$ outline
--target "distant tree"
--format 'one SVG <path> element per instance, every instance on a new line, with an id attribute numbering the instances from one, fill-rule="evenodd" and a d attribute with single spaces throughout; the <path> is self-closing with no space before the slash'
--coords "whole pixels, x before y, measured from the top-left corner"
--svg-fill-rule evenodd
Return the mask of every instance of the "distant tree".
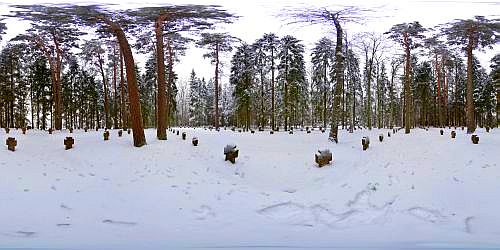
<path id="1" fill-rule="evenodd" d="M 72 48 L 77 46 L 77 42 L 79 38 L 83 33 L 74 25 L 71 13 L 68 13 L 65 8 L 54 6 L 32 5 L 13 5 L 12 7 L 20 10 L 14 11 L 14 16 L 20 19 L 30 21 L 32 26 L 26 35 L 19 36 L 18 39 L 22 39 L 29 40 L 44 52 L 45 56 L 48 60 L 51 72 L 52 87 L 54 106 L 54 126 L 56 130 L 62 129 L 62 88 L 61 83 L 62 65 L 62 61 L 66 53 Z"/>
<path id="2" fill-rule="evenodd" d="M 284 127 L 285 130 L 288 130 L 288 125 L 289 119 L 291 112 L 289 105 L 290 101 L 289 93 L 289 89 L 292 84 L 303 83 L 305 82 L 305 71 L 303 55 L 304 51 L 304 47 L 297 38 L 290 36 L 286 36 L 281 39 L 280 44 L 279 51 L 278 55 L 280 59 L 280 64 L 278 65 L 279 73 L 279 77 L 283 83 L 283 105 Z"/>
<path id="3" fill-rule="evenodd" d="M 215 64 L 215 80 L 214 78 L 215 100 L 214 106 L 215 112 L 214 121 L 214 125 L 217 129 L 219 126 L 219 70 L 220 72 L 219 65 L 220 65 L 219 58 L 220 53 L 228 52 L 232 50 L 232 44 L 238 40 L 237 38 L 230 35 L 226 33 L 201 33 L 201 39 L 196 43 L 200 47 L 208 47 L 209 51 L 203 56 L 206 58 L 210 58 L 211 62 Z"/>
<path id="4" fill-rule="evenodd" d="M 260 81 L 260 86 L 258 96 L 260 100 L 259 106 L 258 125 L 263 128 L 265 127 L 265 105 L 264 107 L 265 99 L 265 91 L 266 73 L 268 72 L 267 65 L 267 56 L 265 50 L 265 45 L 263 39 L 259 39 L 254 43 L 252 44 L 253 56 L 252 60 L 254 64 L 255 70 L 257 72 L 259 81 Z"/>
<path id="5" fill-rule="evenodd" d="M 346 77 L 347 85 L 348 85 L 351 109 L 351 113 L 349 133 L 354 133 L 354 127 L 356 124 L 356 107 L 358 92 L 361 101 L 362 99 L 361 77 L 360 72 L 359 59 L 356 55 L 352 49 L 348 48 L 346 56 L 346 70 L 347 68 Z"/>
<path id="6" fill-rule="evenodd" d="M 0 42 L 2 39 L 2 35 L 6 34 L 5 31 L 7 29 L 6 24 L 2 21 L 5 19 L 1 18 L 0 19 Z"/>
<path id="7" fill-rule="evenodd" d="M 390 74 L 390 80 L 388 88 L 388 92 L 390 105 L 390 113 L 389 126 L 391 129 L 395 125 L 397 120 L 396 109 L 396 105 L 397 99 L 395 81 L 397 73 L 398 72 L 401 65 L 404 62 L 403 58 L 396 56 L 396 58 L 392 59 L 390 65 L 391 65 Z"/>
<path id="8" fill-rule="evenodd" d="M 105 121 L 104 126 L 107 130 L 111 128 L 110 115 L 110 103 L 109 99 L 110 97 L 108 86 L 109 88 L 108 79 L 105 73 L 105 54 L 106 52 L 100 40 L 92 39 L 84 42 L 82 46 L 81 58 L 87 63 L 91 65 L 97 71 L 101 74 L 103 88 L 104 106 Z"/>
<path id="9" fill-rule="evenodd" d="M 424 43 L 426 47 L 430 49 L 430 55 L 434 58 L 434 62 L 435 74 L 437 82 L 437 86 L 436 87 L 437 91 L 436 95 L 437 99 L 438 126 L 440 127 L 444 126 L 445 100 L 444 86 L 444 82 L 445 75 L 443 71 L 444 67 L 443 68 L 444 60 L 444 54 L 446 53 L 446 49 L 444 43 L 437 38 L 439 37 L 434 36 L 426 39 Z M 441 56 L 441 60 L 437 59 Z"/>
<path id="10" fill-rule="evenodd" d="M 200 117 L 203 115 L 201 89 L 201 81 L 196 75 L 194 68 L 190 74 L 189 83 L 189 120 L 189 126 L 199 126 L 203 125 L 203 119 Z"/>
<path id="11" fill-rule="evenodd" d="M 474 113 L 473 92 L 474 88 L 473 75 L 473 68 L 472 61 L 474 49 L 481 49 L 485 47 L 492 48 L 492 45 L 499 43 L 500 39 L 499 30 L 500 32 L 500 22 L 498 20 L 490 20 L 482 16 L 477 16 L 473 19 L 461 19 L 448 23 L 442 28 L 442 32 L 446 35 L 449 44 L 459 46 L 466 51 L 467 59 L 467 83 L 466 106 L 467 133 L 472 133 L 475 131 L 476 125 L 474 117 Z"/>
<path id="12" fill-rule="evenodd" d="M 491 71 L 490 76 L 492 80 L 493 84 L 496 89 L 496 113 L 497 127 L 499 127 L 500 125 L 500 54 L 496 54 L 491 60 L 491 66 L 490 64 Z"/>
<path id="13" fill-rule="evenodd" d="M 404 106 L 405 120 L 404 118 L 405 133 L 410 133 L 411 123 L 411 87 L 410 89 L 411 81 L 411 50 L 416 48 L 416 47 L 420 46 L 419 40 L 423 39 L 424 37 L 422 34 L 425 30 L 420 24 L 419 22 L 414 22 L 410 23 L 403 23 L 394 25 L 386 34 L 389 34 L 389 37 L 398 43 L 404 48 L 405 52 L 405 62 L 404 101 L 405 101 Z"/>
<path id="14" fill-rule="evenodd" d="M 274 130 L 276 129 L 275 105 L 275 76 L 276 64 L 278 53 L 279 39 L 277 35 L 273 33 L 268 33 L 263 35 L 263 37 L 258 40 L 258 43 L 262 44 L 263 49 L 267 54 L 266 62 L 268 63 L 268 67 L 270 68 L 271 76 L 271 129 Z"/>
<path id="15" fill-rule="evenodd" d="M 322 111 L 323 127 L 326 128 L 327 124 L 327 98 L 330 88 L 331 79 L 330 78 L 330 72 L 333 71 L 334 61 L 335 56 L 333 52 L 334 50 L 334 44 L 329 38 L 323 37 L 317 42 L 311 52 L 313 68 L 312 77 L 313 84 L 319 89 L 321 89 L 322 95 Z"/>
<path id="16" fill-rule="evenodd" d="M 374 72 L 374 63 L 376 58 L 383 48 L 384 37 L 379 34 L 370 32 L 358 34 L 360 37 L 358 45 L 363 52 L 365 56 L 365 67 L 364 71 L 366 86 L 366 95 L 367 99 L 366 104 L 367 109 L 366 111 L 367 121 L 367 125 L 368 129 L 372 130 L 372 91 L 372 80 Z"/>
<path id="17" fill-rule="evenodd" d="M 340 119 L 342 89 L 344 85 L 344 66 L 345 56 L 343 50 L 344 31 L 342 27 L 342 23 L 349 22 L 356 22 L 364 18 L 363 14 L 365 14 L 372 11 L 372 10 L 355 7 L 346 7 L 339 10 L 329 10 L 325 8 L 310 8 L 302 9 L 284 10 L 286 16 L 293 19 L 290 23 L 326 24 L 333 24 L 335 28 L 336 34 L 335 63 L 335 88 L 333 96 L 332 121 L 329 139 L 338 143 L 338 127 Z"/>
<path id="18" fill-rule="evenodd" d="M 244 121 L 244 125 L 246 129 L 250 129 L 251 118 L 250 114 L 251 100 L 251 89 L 253 85 L 253 80 L 254 68 L 252 64 L 252 49 L 250 45 L 246 44 L 241 44 L 237 49 L 231 60 L 231 68 L 230 83 L 234 86 L 234 90 L 235 104 L 240 118 Z"/>

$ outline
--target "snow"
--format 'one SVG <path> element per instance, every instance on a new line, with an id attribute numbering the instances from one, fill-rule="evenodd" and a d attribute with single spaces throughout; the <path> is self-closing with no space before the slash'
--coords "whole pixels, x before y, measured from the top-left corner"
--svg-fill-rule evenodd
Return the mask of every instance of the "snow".
<path id="1" fill-rule="evenodd" d="M 113 129 L 109 141 L 103 141 L 103 132 L 74 130 L 74 149 L 64 150 L 63 139 L 70 134 L 66 131 L 56 131 L 51 136 L 47 132 L 30 130 L 23 136 L 20 130 L 11 130 L 10 135 L 0 130 L 0 138 L 15 137 L 19 143 L 15 152 L 8 151 L 5 145 L 0 151 L 0 248 L 101 249 L 133 249 L 224 248 L 228 249 L 255 248 L 261 249 L 339 247 L 362 249 L 367 248 L 500 248 L 500 129 L 493 129 L 489 134 L 479 128 L 480 143 L 474 146 L 468 134 L 458 128 L 456 139 L 451 139 L 449 129 L 441 136 L 438 129 L 413 129 L 410 135 L 405 135 L 403 130 L 371 145 L 366 151 L 362 151 L 361 140 L 363 136 L 375 137 L 390 130 L 357 130 L 352 134 L 340 129 L 338 145 L 327 140 L 328 132 L 313 130 L 310 134 L 296 129 L 294 135 L 283 131 L 271 135 L 266 131 L 257 133 L 176 128 L 187 133 L 187 138 L 198 137 L 199 145 L 195 148 L 191 142 L 168 131 L 168 141 L 155 140 L 156 130 L 146 130 L 148 146 L 133 148 L 131 136 L 125 133 L 121 139 Z M 314 153 L 328 148 L 333 155 L 333 163 L 319 169 L 314 161 Z M 223 149 L 228 144 L 236 144 L 240 152 L 235 164 L 224 161 Z"/>

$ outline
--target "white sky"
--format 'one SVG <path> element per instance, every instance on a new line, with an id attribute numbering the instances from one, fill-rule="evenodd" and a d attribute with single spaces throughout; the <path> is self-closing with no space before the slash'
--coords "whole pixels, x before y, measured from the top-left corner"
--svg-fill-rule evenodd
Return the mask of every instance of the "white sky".
<path id="1" fill-rule="evenodd" d="M 281 37 L 289 34 L 301 39 L 306 47 L 306 61 L 309 61 L 310 50 L 315 42 L 325 35 L 334 38 L 333 27 L 329 26 L 310 26 L 302 27 L 285 25 L 286 21 L 282 20 L 276 16 L 283 8 L 290 7 L 298 8 L 303 7 L 321 7 L 334 8 L 339 5 L 356 6 L 371 8 L 377 8 L 376 18 L 368 21 L 362 25 L 354 24 L 345 24 L 345 30 L 349 36 L 362 31 L 384 32 L 389 30 L 392 25 L 404 22 L 418 21 L 425 27 L 431 27 L 457 19 L 471 18 L 476 15 L 499 18 L 500 8 L 500 2 L 493 0 L 478 0 L 474 1 L 452 0 L 431 1 L 427 0 L 411 0 L 405 1 L 375 0 L 371 1 L 353 0 L 270 0 L 239 1 L 234 0 L 169 0 L 168 4 L 216 4 L 241 17 L 234 23 L 220 28 L 248 43 L 252 43 L 266 33 L 273 32 Z M 181 81 L 185 81 L 189 76 L 193 67 L 198 75 L 207 78 L 213 77 L 214 70 L 209 60 L 202 57 L 203 49 L 193 48 L 188 50 L 186 54 L 175 67 Z M 0 1 L 0 15 L 6 12 L 5 4 L 72 3 L 76 4 L 95 3 L 109 3 L 118 4 L 124 8 L 130 8 L 168 3 L 164 0 L 122 0 L 85 1 L 59 0 L 44 1 L 30 0 L 14 1 Z M 496 45 L 493 50 L 488 50 L 484 53 L 476 53 L 484 67 L 489 67 L 489 61 L 493 55 L 500 52 L 500 46 Z M 4 38 L 3 44 L 17 32 L 23 31 L 24 24 L 8 22 L 8 34 Z M 226 65 L 222 82 L 227 82 L 229 69 L 229 62 L 231 54 L 227 54 L 224 60 Z"/>

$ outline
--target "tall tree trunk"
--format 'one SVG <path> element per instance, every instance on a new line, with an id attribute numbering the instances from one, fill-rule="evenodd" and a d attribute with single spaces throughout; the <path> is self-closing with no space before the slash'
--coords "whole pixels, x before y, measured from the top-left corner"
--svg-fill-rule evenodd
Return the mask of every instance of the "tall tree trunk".
<path id="1" fill-rule="evenodd" d="M 116 36 L 120 46 L 124 58 L 127 76 L 127 82 L 129 98 L 129 103 L 130 107 L 133 136 L 134 142 L 134 146 L 140 147 L 146 144 L 146 141 L 144 133 L 140 103 L 135 66 L 133 55 L 129 44 L 124 32 L 120 26 L 116 23 L 105 17 L 100 16 L 99 18 L 107 24 L 111 28 L 113 32 Z"/>
<path id="2" fill-rule="evenodd" d="M 120 64 L 120 100 L 121 114 L 121 118 L 122 128 L 128 128 L 128 118 L 126 108 L 126 104 L 125 87 L 125 83 L 123 67 L 123 54 L 120 49 L 119 53 L 120 57 L 119 56 Z"/>
<path id="3" fill-rule="evenodd" d="M 166 90 L 164 58 L 163 35 L 163 23 L 167 16 L 165 15 L 160 15 L 156 20 L 155 24 L 156 46 L 157 85 L 157 135 L 158 140 L 167 140 L 166 129 Z"/>
<path id="4" fill-rule="evenodd" d="M 334 22 L 336 30 L 336 37 L 335 60 L 336 62 L 335 67 L 335 71 L 336 81 L 334 94 L 332 118 L 331 128 L 329 136 L 329 139 L 338 142 L 338 125 L 340 109 L 341 95 L 342 87 L 344 83 L 344 62 L 345 58 L 342 51 L 343 45 L 343 31 L 337 16 L 334 17 Z"/>
<path id="5" fill-rule="evenodd" d="M 403 35 L 404 39 L 405 53 L 406 57 L 405 68 L 405 72 L 404 93 L 404 97 L 405 101 L 404 105 L 405 119 L 405 133 L 408 134 L 410 133 L 411 122 L 410 95 L 410 58 L 411 60 L 410 54 L 410 50 L 408 40 L 408 33 L 404 32 Z"/>
<path id="6" fill-rule="evenodd" d="M 497 83 L 496 90 L 496 98 L 497 102 L 496 109 L 496 113 L 497 127 L 500 127 L 500 84 Z"/>
<path id="7" fill-rule="evenodd" d="M 271 48 L 271 130 L 275 130 L 275 81 L 274 71 L 275 69 L 274 54 L 274 50 L 275 49 Z"/>
<path id="8" fill-rule="evenodd" d="M 60 48 L 60 46 L 55 34 L 53 34 L 53 39 L 55 47 L 56 54 L 55 71 L 55 90 L 54 103 L 55 107 L 54 111 L 55 121 L 55 129 L 57 130 L 61 130 L 62 128 L 62 96 L 61 75 L 62 55 L 62 51 Z"/>
<path id="9" fill-rule="evenodd" d="M 260 127 L 264 128 L 264 74 L 262 68 L 260 70 L 260 82 L 261 80 L 260 99 L 261 99 L 260 102 Z"/>
<path id="10" fill-rule="evenodd" d="M 327 65 L 325 61 L 324 63 L 324 67 L 323 92 L 323 128 L 326 128 L 327 124 L 327 91 L 328 93 L 327 84 Z"/>
<path id="11" fill-rule="evenodd" d="M 472 35 L 470 35 L 468 44 L 467 49 L 467 77 L 466 100 L 466 113 L 467 133 L 470 134 L 475 132 L 476 126 L 474 116 L 473 90 L 473 67 L 472 62 L 473 54 L 472 56 L 473 47 L 474 43 Z"/>
<path id="12" fill-rule="evenodd" d="M 110 128 L 109 123 L 109 101 L 108 97 L 109 97 L 107 85 L 107 80 L 105 76 L 104 69 L 100 55 L 98 55 L 98 67 L 99 67 L 103 83 L 104 99 L 104 103 L 105 123 L 105 128 L 108 129 Z"/>
<path id="13" fill-rule="evenodd" d="M 167 127 L 170 127 L 171 116 L 171 112 L 173 108 L 173 104 L 172 95 L 173 92 L 172 87 L 174 84 L 174 76 L 173 67 L 174 55 L 173 50 L 172 41 L 173 40 L 169 39 L 167 44 L 168 48 L 169 61 L 168 64 L 168 72 L 169 72 L 168 76 L 167 91 L 166 108 L 167 116 L 166 123 Z"/>
<path id="14" fill-rule="evenodd" d="M 284 91 L 284 130 L 287 131 L 288 127 L 288 84 L 289 86 L 288 77 L 288 56 L 286 57 L 285 68 L 285 72 Z"/>
<path id="15" fill-rule="evenodd" d="M 120 127 L 119 123 L 118 114 L 119 116 L 117 101 L 117 73 L 116 54 L 116 49 L 117 48 L 113 47 L 113 88 L 114 90 L 113 107 L 114 127 L 115 129 Z"/>
<path id="16" fill-rule="evenodd" d="M 217 42 L 215 49 L 215 58 L 216 62 L 215 67 L 215 92 L 215 110 L 214 125 L 217 130 L 219 127 L 219 111 L 218 107 L 219 97 L 219 87 L 218 83 L 219 73 L 219 45 Z"/>

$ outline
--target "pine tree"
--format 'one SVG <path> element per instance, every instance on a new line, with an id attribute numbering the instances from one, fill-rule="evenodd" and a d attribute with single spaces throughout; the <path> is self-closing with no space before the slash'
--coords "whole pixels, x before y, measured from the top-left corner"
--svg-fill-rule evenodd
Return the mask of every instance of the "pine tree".
<path id="1" fill-rule="evenodd" d="M 299 85 L 303 85 L 305 81 L 305 69 L 303 55 L 304 51 L 304 47 L 297 38 L 290 36 L 286 36 L 281 39 L 278 56 L 280 58 L 280 62 L 278 66 L 279 71 L 278 78 L 282 84 L 283 108 L 284 127 L 285 131 L 288 129 L 289 118 L 291 113 L 290 104 L 292 100 L 289 95 L 289 89 L 296 87 Z"/>
<path id="2" fill-rule="evenodd" d="M 238 120 L 242 121 L 242 122 L 246 129 L 250 129 L 251 120 L 250 109 L 252 100 L 251 99 L 251 91 L 253 84 L 253 80 L 254 68 L 252 62 L 252 49 L 250 45 L 246 44 L 243 44 L 237 48 L 235 53 L 232 58 L 231 63 L 232 67 L 231 68 L 230 82 L 234 87 L 235 106 L 238 113 Z"/>
<path id="3" fill-rule="evenodd" d="M 489 20 L 482 16 L 477 16 L 473 19 L 462 20 L 456 20 L 443 27 L 441 31 L 447 36 L 448 44 L 461 46 L 466 51 L 467 59 L 467 86 L 466 103 L 467 133 L 472 133 L 475 131 L 476 125 L 474 117 L 474 112 L 473 93 L 474 89 L 473 72 L 473 51 L 476 49 L 481 49 L 485 47 L 492 47 L 492 45 L 497 44 L 500 40 L 499 29 L 500 22 L 497 20 Z"/>
<path id="4" fill-rule="evenodd" d="M 322 113 L 323 127 L 326 128 L 327 124 L 327 104 L 328 96 L 330 88 L 331 81 L 330 76 L 330 72 L 333 71 L 334 58 L 334 44 L 329 38 L 323 37 L 316 43 L 313 49 L 311 54 L 312 58 L 313 70 L 312 81 L 314 85 L 319 91 L 321 95 L 322 101 L 321 109 Z"/>

